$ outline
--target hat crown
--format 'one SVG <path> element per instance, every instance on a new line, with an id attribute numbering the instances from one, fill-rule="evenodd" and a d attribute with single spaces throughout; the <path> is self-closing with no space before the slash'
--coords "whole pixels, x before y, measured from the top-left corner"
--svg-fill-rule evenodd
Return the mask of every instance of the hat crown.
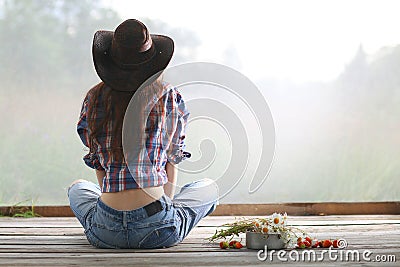
<path id="1" fill-rule="evenodd" d="M 127 48 L 131 48 L 141 52 L 147 51 L 151 46 L 152 42 L 151 37 L 145 25 L 141 22 L 137 20 L 133 19 L 129 19 L 120 24 L 116 29 L 114 35 L 113 41 L 117 43 L 120 46 Z"/>
<path id="2" fill-rule="evenodd" d="M 147 60 L 152 57 L 154 52 L 153 43 L 150 35 L 145 25 L 141 22 L 137 20 L 133 19 L 129 19 L 120 24 L 116 29 L 114 33 L 112 42 L 111 47 L 111 56 L 115 62 L 123 68 L 124 66 L 128 67 L 133 64 L 138 64 L 142 62 Z"/>

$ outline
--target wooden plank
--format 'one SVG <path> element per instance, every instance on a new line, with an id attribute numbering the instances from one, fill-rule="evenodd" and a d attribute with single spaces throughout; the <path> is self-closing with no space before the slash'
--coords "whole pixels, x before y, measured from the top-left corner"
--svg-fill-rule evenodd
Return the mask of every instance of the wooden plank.
<path id="1" fill-rule="evenodd" d="M 150 258 L 149 253 L 126 253 L 122 254 L 110 253 L 104 253 L 100 258 L 98 254 L 89 255 L 73 254 L 68 255 L 53 253 L 33 253 L 21 255 L 5 254 L 4 258 L 0 256 L 0 265 L 13 266 L 66 266 L 70 265 L 83 266 L 132 266 L 136 264 L 143 266 L 217 266 L 252 266 L 257 265 L 280 266 L 290 264 L 294 266 L 308 266 L 312 265 L 317 266 L 345 266 L 362 265 L 371 266 L 371 262 L 350 262 L 330 261 L 327 254 L 324 254 L 324 262 L 281 262 L 276 259 L 272 262 L 266 261 L 266 262 L 258 260 L 255 251 L 250 252 L 242 250 L 231 252 L 226 251 L 216 252 L 161 253 L 153 253 Z M 400 254 L 397 252 L 393 254 L 398 258 Z M 390 263 L 384 266 L 398 266 Z"/>
<path id="2" fill-rule="evenodd" d="M 76 245 L 84 245 L 89 246 L 89 244 L 85 237 L 82 236 L 82 239 L 62 239 L 54 238 L 44 239 L 38 240 L 37 238 L 23 239 L 0 239 L 0 248 L 2 249 L 6 248 L 6 245 L 12 245 L 16 247 L 19 246 L 29 247 L 34 246 L 47 246 L 50 250 L 53 245 L 60 245 L 65 246 L 72 247 Z M 381 248 L 386 247 L 390 247 L 399 248 L 400 246 L 399 236 L 390 238 L 380 239 L 378 235 L 372 235 L 368 236 L 346 236 L 346 240 L 350 246 L 354 247 L 358 247 L 360 246 L 374 248 L 379 247 Z M 189 247 L 202 248 L 205 246 L 210 246 L 218 248 L 218 242 L 211 243 L 201 238 L 189 237 L 180 245 Z M 367 245 L 371 240 L 374 239 L 373 244 Z M 329 235 L 325 235 L 320 238 L 326 237 L 325 238 Z M 246 241 L 244 237 L 242 241 Z"/>
<path id="3" fill-rule="evenodd" d="M 397 202 L 335 202 L 313 203 L 288 203 L 266 204 L 220 204 L 211 216 L 219 216 L 262 215 L 270 214 L 274 212 L 286 212 L 290 215 L 336 215 L 369 214 L 389 214 L 400 215 L 400 202 L 396 201 Z M 35 206 L 35 212 L 45 217 L 72 217 L 74 216 L 69 206 Z M 4 215 L 9 215 L 16 207 L 8 206 L 0 207 L 0 213 Z M 18 207 L 24 209 L 30 209 L 29 206 Z"/>
<path id="4" fill-rule="evenodd" d="M 74 215 L 72 211 L 69 206 L 35 206 L 34 208 L 34 212 L 39 215 L 41 216 L 48 217 L 74 217 Z M 0 208 L 0 214 L 4 215 L 5 216 L 12 216 L 14 213 L 16 207 L 12 206 L 3 206 L 1 207 Z M 18 206 L 18 209 L 23 210 L 31 210 L 31 206 Z"/>
<path id="5" fill-rule="evenodd" d="M 0 236 L 9 235 L 31 235 L 33 232 L 36 235 L 83 235 L 83 228 L 35 228 L 34 230 L 30 228 L 0 228 Z M 350 233 L 355 231 L 361 233 L 372 231 L 379 231 L 383 229 L 381 225 L 363 225 L 353 226 L 311 226 L 299 227 L 299 228 L 308 232 L 313 232 L 317 233 L 326 232 L 338 232 L 336 233 L 350 232 Z M 203 233 L 212 235 L 215 231 L 216 228 L 199 227 L 195 229 L 197 233 Z M 384 227 L 384 231 L 388 233 L 393 232 L 399 231 L 399 225 L 391 225 L 389 224 Z"/>
<path id="6" fill-rule="evenodd" d="M 50 236 L 52 235 L 44 236 L 31 235 L 27 236 L 4 236 L 0 237 L 0 245 L 9 244 L 80 244 L 87 244 L 86 238 L 84 235 L 76 236 Z M 400 241 L 400 232 L 395 232 L 391 234 L 387 235 L 383 238 L 379 232 L 362 235 L 355 233 L 350 232 L 340 236 L 341 238 L 345 238 L 349 243 L 354 244 L 361 244 L 365 243 L 367 244 L 371 243 L 371 239 L 374 239 L 373 244 L 384 244 L 388 242 L 392 244 L 398 244 Z M 193 231 L 184 241 L 184 243 L 197 244 L 208 244 L 208 240 L 209 234 L 200 234 Z M 327 238 L 332 238 L 334 233 L 330 232 L 325 232 L 321 233 L 313 233 L 313 237 L 320 239 Z M 238 239 L 242 238 L 245 239 L 245 235 L 241 235 Z"/>
<path id="7" fill-rule="evenodd" d="M 328 220 L 355 220 L 359 221 L 370 220 L 400 220 L 400 215 L 392 215 L 386 214 L 382 215 L 372 214 L 367 215 L 336 215 L 314 216 L 293 216 L 287 215 L 290 221 L 294 220 L 305 221 L 316 221 L 321 222 Z M 66 223 L 79 223 L 75 217 L 39 217 L 29 218 L 7 217 L 0 217 L 0 222 L 11 222 L 15 221 L 20 223 L 26 221 L 50 222 L 55 223 L 59 222 Z M 209 216 L 205 219 L 200 222 L 212 222 L 216 221 L 224 223 L 237 219 L 245 217 L 246 218 L 255 218 L 265 216 L 266 214 L 262 215 L 250 216 Z"/>
<path id="8" fill-rule="evenodd" d="M 224 204 L 219 206 L 213 214 L 215 216 L 219 216 L 224 215 L 224 216 L 247 215 L 261 215 L 270 214 L 274 212 L 286 212 L 290 215 L 352 215 L 359 214 L 357 215 L 368 214 L 393 214 L 397 215 L 400 214 L 400 202 L 359 202 L 353 203 L 349 202 L 339 203 L 334 202 L 330 203 L 327 202 L 323 203 L 290 203 L 268 204 Z"/>
<path id="9" fill-rule="evenodd" d="M 297 227 L 308 232 L 320 233 L 323 232 L 338 232 L 336 233 L 350 232 L 350 233 L 355 231 L 359 233 L 363 233 L 371 231 L 380 231 L 381 229 L 385 229 L 384 231 L 388 233 L 393 232 L 400 231 L 400 224 L 374 224 L 370 225 L 335 225 L 301 226 Z M 31 235 L 33 232 L 37 235 L 83 235 L 83 228 L 79 227 L 69 228 L 58 227 L 46 228 L 4 228 L 0 227 L 0 236 L 9 235 Z M 198 233 L 207 233 L 211 236 L 215 231 L 216 227 L 198 227 L 194 229 Z"/>
<path id="10" fill-rule="evenodd" d="M 94 253 L 99 253 L 103 254 L 104 250 L 95 248 L 87 244 L 65 245 L 8 245 L 0 245 L 0 254 L 5 253 L 61 253 Z M 221 249 L 215 245 L 207 244 L 202 245 L 200 244 L 195 245 L 191 244 L 181 244 L 170 248 L 158 249 L 146 249 L 144 252 L 143 249 L 119 249 L 112 252 L 115 253 L 152 253 L 156 252 L 159 253 L 182 252 L 197 252 L 200 250 L 203 252 L 208 252 L 212 251 L 216 252 L 220 252 Z"/>
<path id="11" fill-rule="evenodd" d="M 74 251 L 94 253 L 101 252 L 101 253 L 105 251 L 101 250 L 92 251 L 95 248 L 91 247 L 86 239 L 74 240 L 59 239 L 55 238 L 54 239 L 42 240 L 34 240 L 31 242 L 26 242 L 30 240 L 26 240 L 1 240 L 0 245 L 0 253 L 21 252 L 29 253 L 30 252 L 39 252 L 48 251 L 61 253 Z M 399 235 L 395 238 L 379 238 L 379 236 L 371 235 L 372 236 L 356 237 L 347 237 L 346 240 L 348 242 L 349 248 L 389 249 L 396 249 L 400 250 L 400 244 Z M 202 239 L 197 239 L 189 237 L 177 246 L 171 248 L 167 248 L 161 251 L 163 252 L 174 251 L 208 251 L 219 250 L 218 242 L 211 243 Z M 129 252 L 129 250 L 119 250 L 115 253 L 124 252 Z M 146 250 L 146 252 L 153 252 L 159 250 Z M 144 252 L 141 250 L 137 250 L 133 252 Z M 372 238 L 374 241 L 370 242 Z"/>
<path id="12" fill-rule="evenodd" d="M 382 224 L 400 224 L 400 216 L 396 215 L 387 218 L 380 215 L 371 215 L 369 216 L 331 216 L 313 217 L 313 220 L 304 216 L 289 216 L 288 220 L 291 225 L 296 226 L 331 225 L 359 225 Z M 57 228 L 61 227 L 66 228 L 80 228 L 81 226 L 78 220 L 72 217 L 60 217 L 62 218 L 52 217 L 24 218 L 0 217 L 0 228 L 34 228 L 38 227 L 43 228 Z M 197 227 L 214 226 L 212 227 L 220 226 L 227 222 L 233 222 L 240 219 L 247 218 L 256 218 L 262 216 L 253 216 L 237 217 L 233 218 L 228 216 L 210 216 L 206 219 L 201 220 Z"/>
<path id="13" fill-rule="evenodd" d="M 12 243 L 17 244 L 29 244 L 34 243 L 41 244 L 50 242 L 51 243 L 74 243 L 81 242 L 83 239 L 86 243 L 86 238 L 83 233 L 80 235 L 39 235 L 33 231 L 28 235 L 6 235 L 0 236 L 0 244 Z M 366 243 L 370 242 L 371 238 L 374 240 L 374 244 L 379 244 L 388 241 L 397 243 L 400 242 L 400 231 L 386 231 L 385 229 L 381 229 L 381 231 L 377 231 L 377 230 L 366 232 L 362 234 L 356 231 L 341 232 L 342 236 L 340 236 L 353 243 L 366 242 Z M 205 231 L 199 231 L 196 227 L 183 242 L 190 243 L 208 243 L 207 239 L 216 228 L 210 228 Z M 327 228 L 326 230 L 316 234 L 316 230 L 310 233 L 317 238 L 328 238 L 337 233 Z M 380 236 L 382 232 L 388 233 L 384 236 Z M 244 239 L 244 234 L 239 237 Z"/>
<path id="14" fill-rule="evenodd" d="M 167 256 L 171 253 L 180 253 L 183 258 L 186 253 L 203 253 L 204 256 L 210 257 L 209 253 L 227 253 L 228 251 L 219 249 L 217 245 L 215 247 L 199 246 L 185 246 L 182 244 L 175 247 L 155 250 L 123 249 L 118 249 L 109 251 L 102 249 L 93 248 L 88 245 L 73 245 L 66 247 L 59 246 L 54 248 L 48 246 L 40 248 L 36 246 L 29 251 L 29 247 L 21 248 L 18 247 L 6 249 L 7 250 L 2 249 L 0 253 L 0 263 L 2 258 L 23 257 L 32 253 L 39 254 L 46 254 L 57 256 L 61 259 L 70 255 L 81 255 L 82 257 L 98 255 L 99 257 L 103 257 L 107 254 L 112 254 L 113 257 L 123 257 L 127 254 L 146 254 L 150 257 L 152 257 L 156 254 L 163 254 Z M 399 248 L 394 246 L 380 247 L 378 248 L 374 246 L 350 246 L 345 250 L 355 250 L 362 251 L 369 250 L 376 254 L 383 254 L 387 255 L 392 254 L 399 254 L 400 252 Z M 234 253 L 244 253 L 246 252 L 255 254 L 256 251 L 252 250 L 247 250 L 245 247 Z M 317 249 L 309 249 L 319 255 L 323 249 L 319 248 Z M 292 250 L 286 250 L 289 252 Z"/>

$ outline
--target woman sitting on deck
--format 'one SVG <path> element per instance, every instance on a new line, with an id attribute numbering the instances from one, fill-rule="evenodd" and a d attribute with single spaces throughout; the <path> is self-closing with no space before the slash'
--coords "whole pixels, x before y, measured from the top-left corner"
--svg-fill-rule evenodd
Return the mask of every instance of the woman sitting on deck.
<path id="1" fill-rule="evenodd" d="M 174 44 L 170 37 L 159 35 L 150 35 L 144 24 L 139 21 L 131 19 L 120 24 L 115 31 L 99 31 L 95 33 L 92 48 L 94 64 L 98 75 L 102 81 L 88 92 L 83 103 L 77 129 L 79 135 L 83 143 L 90 151 L 83 159 L 89 167 L 95 169 L 99 185 L 83 180 L 74 181 L 68 190 L 70 207 L 84 228 L 88 241 L 94 246 L 102 248 L 157 248 L 173 246 L 181 242 L 201 219 L 213 212 L 217 204 L 218 188 L 212 180 L 205 179 L 185 185 L 178 194 L 174 195 L 177 176 L 176 164 L 189 157 L 189 153 L 183 151 L 186 125 L 189 113 L 181 95 L 175 88 L 161 80 L 161 74 L 168 64 L 173 54 Z"/>

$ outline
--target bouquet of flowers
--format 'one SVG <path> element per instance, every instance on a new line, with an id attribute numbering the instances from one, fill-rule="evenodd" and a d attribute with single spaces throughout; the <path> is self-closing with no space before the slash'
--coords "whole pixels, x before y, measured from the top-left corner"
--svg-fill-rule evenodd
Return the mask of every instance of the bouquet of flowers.
<path id="1" fill-rule="evenodd" d="M 235 236 L 239 236 L 240 233 L 253 232 L 265 234 L 277 234 L 287 246 L 292 248 L 296 247 L 299 238 L 309 236 L 305 232 L 300 229 L 287 225 L 287 214 L 273 213 L 272 215 L 264 218 L 256 218 L 248 219 L 244 218 L 233 223 L 228 223 L 221 226 L 222 228 L 216 231 L 214 235 L 209 238 L 209 241 L 214 241 L 220 239 L 227 239 L 232 240 Z"/>

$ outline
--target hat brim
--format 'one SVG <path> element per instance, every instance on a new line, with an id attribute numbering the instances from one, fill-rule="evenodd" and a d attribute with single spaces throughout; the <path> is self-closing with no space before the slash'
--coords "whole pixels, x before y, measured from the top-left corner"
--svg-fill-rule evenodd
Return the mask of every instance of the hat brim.
<path id="1" fill-rule="evenodd" d="M 114 90 L 121 91 L 135 91 L 147 80 L 155 74 L 160 73 L 167 67 L 172 57 L 174 49 L 174 43 L 172 39 L 167 36 L 150 34 L 151 36 L 155 50 L 155 55 L 149 60 L 129 69 L 121 68 L 114 62 L 110 55 L 110 49 L 114 32 L 110 31 L 97 31 L 94 36 L 92 50 L 94 64 L 97 74 L 103 82 Z"/>

